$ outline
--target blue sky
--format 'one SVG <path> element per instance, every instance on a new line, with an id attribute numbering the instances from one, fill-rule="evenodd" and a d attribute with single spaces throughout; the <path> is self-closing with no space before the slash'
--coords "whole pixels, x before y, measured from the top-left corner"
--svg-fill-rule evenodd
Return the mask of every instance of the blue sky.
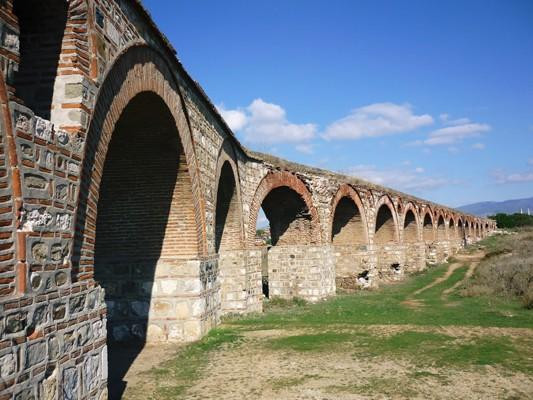
<path id="1" fill-rule="evenodd" d="M 246 147 L 310 165 L 351 174 L 451 206 L 487 200 L 500 200 L 533 196 L 533 1 L 395 1 L 309 0 L 229 1 L 185 0 L 175 1 L 145 0 L 144 4 L 177 50 L 178 56 L 194 79 L 198 80 Z"/>

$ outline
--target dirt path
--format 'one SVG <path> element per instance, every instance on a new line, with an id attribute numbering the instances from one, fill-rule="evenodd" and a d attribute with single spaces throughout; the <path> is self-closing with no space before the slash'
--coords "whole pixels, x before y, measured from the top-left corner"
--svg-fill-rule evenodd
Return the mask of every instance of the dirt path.
<path id="1" fill-rule="evenodd" d="M 454 257 L 457 261 L 449 265 L 448 269 L 445 274 L 441 277 L 436 278 L 433 282 L 413 292 L 409 299 L 410 299 L 431 288 L 449 279 L 455 270 L 464 265 L 465 262 L 471 262 L 471 268 L 469 268 L 469 273 L 468 277 L 470 277 L 473 272 L 472 264 L 476 264 L 483 258 L 485 254 L 482 250 L 473 254 L 458 254 Z M 454 288 L 460 284 L 462 281 L 457 283 Z M 452 292 L 451 287 L 447 292 Z M 465 280 L 467 277 L 465 275 Z"/>

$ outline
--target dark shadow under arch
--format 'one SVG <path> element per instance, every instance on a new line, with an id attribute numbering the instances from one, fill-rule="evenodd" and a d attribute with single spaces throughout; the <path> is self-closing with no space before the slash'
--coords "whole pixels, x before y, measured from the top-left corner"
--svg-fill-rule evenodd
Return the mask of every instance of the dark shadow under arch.
<path id="1" fill-rule="evenodd" d="M 397 233 L 394 218 L 392 212 L 390 208 L 387 204 L 382 204 L 379 209 L 377 213 L 375 227 L 374 243 L 379 244 L 383 244 L 395 242 L 397 241 Z"/>
<path id="2" fill-rule="evenodd" d="M 311 243 L 313 236 L 312 216 L 306 203 L 299 193 L 287 186 L 282 186 L 272 189 L 266 196 L 261 205 L 270 224 L 272 245 L 305 244 Z"/>
<path id="3" fill-rule="evenodd" d="M 123 377 L 147 340 L 148 319 L 157 263 L 161 258 L 180 256 L 195 256 L 198 252 L 196 238 L 192 188 L 186 160 L 174 119 L 165 102 L 153 92 L 142 92 L 131 100 L 122 113 L 114 129 L 103 167 L 97 211 L 94 258 L 94 277 L 106 291 L 106 302 L 108 309 L 109 382 L 110 398 L 119 398 L 125 387 Z"/>
<path id="4" fill-rule="evenodd" d="M 366 244 L 367 240 L 366 239 L 365 228 L 359 208 L 352 198 L 348 196 L 343 196 L 338 202 L 336 206 L 333 218 L 331 236 L 333 244 Z"/>
<path id="5" fill-rule="evenodd" d="M 438 219 L 437 226 L 437 236 L 438 240 L 446 240 L 446 228 L 444 219 L 442 215 L 440 215 Z"/>
<path id="6" fill-rule="evenodd" d="M 429 242 L 434 241 L 435 239 L 435 235 L 434 231 L 433 222 L 431 216 L 428 212 L 426 212 L 424 217 L 423 224 L 423 237 L 424 241 Z"/>
<path id="7" fill-rule="evenodd" d="M 217 192 L 215 223 L 215 251 L 234 250 L 242 247 L 241 223 L 241 217 L 239 199 L 237 193 L 237 187 L 234 172 L 229 161 L 225 161 L 221 169 Z"/>
<path id="8" fill-rule="evenodd" d="M 25 105 L 33 110 L 37 116 L 49 120 L 51 115 L 53 93 L 60 57 L 63 37 L 67 22 L 68 6 L 67 2 L 63 0 L 15 0 L 14 5 L 14 13 L 18 17 L 20 32 L 20 60 L 19 69 L 15 76 L 14 84 L 17 96 L 23 101 Z"/>
<path id="9" fill-rule="evenodd" d="M 403 230 L 404 234 L 403 236 L 406 243 L 413 243 L 418 241 L 418 224 L 414 212 L 410 209 L 408 209 L 405 215 L 404 222 Z"/>

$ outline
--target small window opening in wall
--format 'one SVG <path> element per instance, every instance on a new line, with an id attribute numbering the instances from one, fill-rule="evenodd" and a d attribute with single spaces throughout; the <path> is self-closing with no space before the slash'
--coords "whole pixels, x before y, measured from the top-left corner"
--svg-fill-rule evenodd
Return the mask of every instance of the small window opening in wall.
<path id="1" fill-rule="evenodd" d="M 401 267 L 399 263 L 392 263 L 390 267 L 393 272 L 396 273 L 400 273 L 401 271 Z"/>
<path id="2" fill-rule="evenodd" d="M 367 287 L 370 286 L 370 275 L 368 270 L 365 270 L 358 274 L 357 279 L 358 283 L 363 287 Z"/>

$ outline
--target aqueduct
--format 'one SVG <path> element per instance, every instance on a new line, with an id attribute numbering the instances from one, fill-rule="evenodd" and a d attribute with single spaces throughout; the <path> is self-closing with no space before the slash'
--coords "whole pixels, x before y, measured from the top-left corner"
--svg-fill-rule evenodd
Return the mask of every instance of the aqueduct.
<path id="1" fill-rule="evenodd" d="M 108 348 L 118 342 L 190 341 L 200 338 L 226 313 L 261 311 L 265 280 L 269 296 L 302 297 L 313 302 L 335 294 L 336 289 L 375 285 L 441 261 L 465 244 L 488 235 L 496 223 L 354 178 L 296 164 L 248 150 L 239 143 L 199 85 L 190 77 L 138 0 L 4 0 L 0 2 L 1 45 L 0 124 L 0 399 L 100 399 L 107 398 Z M 272 247 L 255 245 L 256 220 L 261 207 L 271 225 Z"/>

